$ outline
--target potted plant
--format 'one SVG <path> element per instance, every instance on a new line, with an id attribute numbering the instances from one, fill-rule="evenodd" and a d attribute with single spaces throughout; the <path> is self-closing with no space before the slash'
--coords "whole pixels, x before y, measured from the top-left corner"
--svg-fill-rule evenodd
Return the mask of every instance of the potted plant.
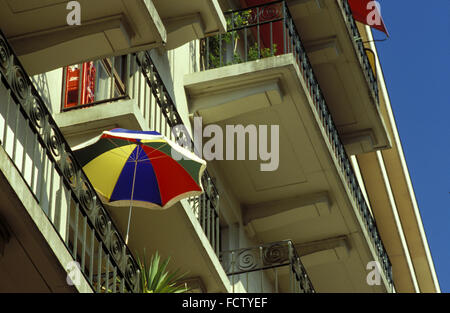
<path id="1" fill-rule="evenodd" d="M 179 274 L 179 269 L 172 273 L 171 273 L 166 269 L 170 261 L 170 257 L 167 258 L 161 261 L 159 253 L 157 252 L 151 257 L 149 265 L 147 262 L 145 256 L 145 250 L 143 262 L 139 257 L 138 261 L 141 274 L 141 293 L 181 293 L 189 291 L 188 285 L 178 282 L 188 273 Z"/>

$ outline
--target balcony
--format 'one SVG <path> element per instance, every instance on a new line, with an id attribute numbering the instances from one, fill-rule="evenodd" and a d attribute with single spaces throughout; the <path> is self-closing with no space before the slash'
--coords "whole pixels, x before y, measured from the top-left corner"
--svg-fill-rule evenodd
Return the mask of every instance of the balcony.
<path id="1" fill-rule="evenodd" d="M 207 36 L 218 34 L 226 31 L 226 25 L 224 16 L 217 0 L 191 0 L 187 1 L 183 0 L 153 0 L 156 8 L 167 30 L 167 49 L 173 49 L 193 40 L 203 38 Z"/>
<path id="2" fill-rule="evenodd" d="M 3 223 L 10 226 L 10 237 L 1 256 L 0 269 L 2 276 L 0 289 L 9 292 L 43 292 L 47 291 L 66 292 L 140 292 L 140 275 L 136 261 L 118 231 L 110 216 L 98 199 L 92 186 L 76 160 L 69 146 L 44 102 L 32 83 L 17 57 L 0 31 L 0 144 L 1 167 L 0 178 L 2 204 L 0 208 Z M 78 287 L 68 285 L 66 279 L 69 263 L 75 261 L 79 263 L 80 283 Z"/>
<path id="3" fill-rule="evenodd" d="M 289 240 L 261 245 L 256 247 L 239 249 L 230 251 L 225 251 L 221 253 L 223 266 L 226 270 L 227 274 L 230 278 L 233 288 L 232 292 L 241 292 L 244 290 L 250 293 L 262 293 L 266 292 L 275 293 L 315 293 L 314 288 L 292 242 Z M 237 289 L 236 285 L 243 289 Z"/>
<path id="4" fill-rule="evenodd" d="M 380 111 L 379 104 L 380 91 L 378 85 L 376 75 L 370 64 L 361 36 L 347 0 L 300 1 L 292 0 L 287 2 L 293 18 L 293 23 L 299 30 L 307 52 L 325 96 L 344 144 L 349 154 L 356 154 L 385 149 L 391 147 L 391 140 Z"/>
<path id="5" fill-rule="evenodd" d="M 182 119 L 152 59 L 150 52 L 141 53 L 103 59 L 65 68 L 55 76 L 62 78 L 62 106 L 54 109 L 60 111 L 54 117 L 71 146 L 98 135 L 101 131 L 117 127 L 125 128 L 157 131 L 171 139 L 180 138 L 185 134 L 173 131 L 175 126 L 182 126 Z M 205 191 L 201 196 L 186 199 L 164 211 L 133 208 L 133 217 L 129 240 L 129 248 L 142 254 L 145 247 L 147 254 L 157 249 L 161 255 L 171 256 L 173 268 L 180 268 L 189 272 L 189 278 L 199 280 L 207 292 L 228 292 L 229 284 L 218 258 L 221 240 L 220 209 L 219 192 L 212 178 L 207 171 L 202 178 L 202 184 Z M 106 206 L 122 235 L 126 232 L 129 208 Z M 77 78 L 75 86 L 70 84 L 71 78 Z M 181 237 L 183 244 L 179 245 Z M 192 140 L 185 137 L 184 140 Z"/>
<path id="6" fill-rule="evenodd" d="M 30 75 L 46 72 L 70 64 L 74 64 L 111 55 L 121 55 L 160 46 L 167 41 L 167 33 L 152 0 L 131 0 L 127 1 L 117 0 L 80 0 L 81 10 L 81 25 L 69 26 L 67 22 L 67 16 L 71 11 L 66 8 L 69 1 L 53 0 L 38 1 L 20 0 L 5 0 L 0 13 L 0 26 Z"/>
<path id="7" fill-rule="evenodd" d="M 275 242 L 289 238 L 298 244 L 314 251 L 303 260 L 317 292 L 391 292 L 393 288 L 390 262 L 379 235 L 375 222 L 363 195 L 340 135 L 314 72 L 306 50 L 296 29 L 285 1 L 278 1 L 270 4 L 225 13 L 229 26 L 227 34 L 207 38 L 200 44 L 203 48 L 202 71 L 185 76 L 184 84 L 190 113 L 194 116 L 202 117 L 203 125 L 218 124 L 226 134 L 227 125 L 279 125 L 279 167 L 273 171 L 260 171 L 261 160 L 215 160 L 209 164 L 226 179 L 227 189 L 237 200 L 242 210 L 242 217 L 248 233 L 262 242 Z M 366 265 L 374 259 L 381 264 L 383 281 L 381 286 L 371 287 L 366 284 Z M 253 136 L 249 128 L 246 135 Z"/>

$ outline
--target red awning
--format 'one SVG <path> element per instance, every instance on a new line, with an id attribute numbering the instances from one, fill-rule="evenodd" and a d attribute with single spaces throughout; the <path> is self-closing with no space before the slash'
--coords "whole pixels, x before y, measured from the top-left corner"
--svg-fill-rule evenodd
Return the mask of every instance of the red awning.
<path id="1" fill-rule="evenodd" d="M 355 20 L 356 20 L 364 24 L 368 25 L 385 33 L 389 36 L 386 26 L 381 15 L 381 10 L 378 2 L 369 0 L 348 0 Z"/>

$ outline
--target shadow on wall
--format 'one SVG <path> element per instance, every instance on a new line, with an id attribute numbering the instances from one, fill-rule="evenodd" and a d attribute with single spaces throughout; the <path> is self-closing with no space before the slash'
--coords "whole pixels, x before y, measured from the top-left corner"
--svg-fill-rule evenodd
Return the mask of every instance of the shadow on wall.
<path id="1" fill-rule="evenodd" d="M 39 93 L 44 102 L 52 115 L 53 113 L 53 106 L 51 102 L 51 99 L 49 87 L 47 75 L 45 73 L 41 74 L 38 74 L 32 77 L 30 77 L 36 89 Z"/>

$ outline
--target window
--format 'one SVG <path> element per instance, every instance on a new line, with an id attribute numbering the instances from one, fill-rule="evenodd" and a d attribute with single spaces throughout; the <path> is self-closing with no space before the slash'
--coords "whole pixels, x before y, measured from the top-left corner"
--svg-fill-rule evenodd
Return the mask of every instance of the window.
<path id="1" fill-rule="evenodd" d="M 63 92 L 63 111 L 76 108 L 91 106 L 96 104 L 120 99 L 127 96 L 126 83 L 126 72 L 127 56 L 119 56 L 99 60 L 86 62 L 82 64 L 78 64 L 69 66 L 64 69 Z"/>

